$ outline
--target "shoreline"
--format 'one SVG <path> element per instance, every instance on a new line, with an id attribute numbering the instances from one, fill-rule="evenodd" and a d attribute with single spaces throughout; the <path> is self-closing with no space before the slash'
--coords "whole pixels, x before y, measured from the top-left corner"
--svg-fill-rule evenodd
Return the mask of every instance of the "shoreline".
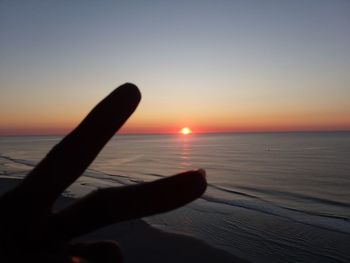
<path id="1" fill-rule="evenodd" d="M 181 234 L 171 233 L 158 229 L 141 219 L 137 219 L 111 225 L 80 237 L 74 240 L 84 241 L 103 240 L 113 240 L 118 242 L 123 252 L 124 263 L 145 262 L 172 262 L 176 263 L 181 262 L 209 262 L 225 263 L 234 262 L 248 262 L 222 250 L 214 247 L 194 237 Z M 0 177 L 0 195 L 16 186 L 21 179 L 15 178 L 8 178 Z M 59 198 L 54 209 L 71 204 L 76 199 L 64 196 Z"/>

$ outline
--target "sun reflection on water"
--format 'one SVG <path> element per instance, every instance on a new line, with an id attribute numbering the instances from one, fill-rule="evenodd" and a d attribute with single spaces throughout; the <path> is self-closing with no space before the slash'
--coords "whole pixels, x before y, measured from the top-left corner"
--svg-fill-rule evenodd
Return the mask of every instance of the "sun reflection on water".
<path id="1" fill-rule="evenodd" d="M 180 151 L 181 149 L 180 158 L 180 163 L 179 163 L 182 168 L 184 168 L 188 169 L 188 167 L 192 166 L 191 157 L 191 145 L 190 138 L 186 136 L 185 136 L 181 138 L 180 139 L 181 146 Z"/>

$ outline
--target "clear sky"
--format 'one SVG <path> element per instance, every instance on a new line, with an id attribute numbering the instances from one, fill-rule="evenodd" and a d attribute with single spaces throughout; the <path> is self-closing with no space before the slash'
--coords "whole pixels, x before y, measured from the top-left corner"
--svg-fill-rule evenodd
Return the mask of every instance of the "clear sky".
<path id="1" fill-rule="evenodd" d="M 330 0 L 232 0 L 122 1 L 52 0 L 32 1 L 0 0 L 0 134 L 51 134 L 67 132 L 75 126 L 95 104 L 117 86 L 125 82 L 132 82 L 139 86 L 144 98 L 137 110 L 122 132 L 175 132 L 187 125 L 195 132 L 248 131 L 339 130 L 350 130 L 350 1 Z"/>

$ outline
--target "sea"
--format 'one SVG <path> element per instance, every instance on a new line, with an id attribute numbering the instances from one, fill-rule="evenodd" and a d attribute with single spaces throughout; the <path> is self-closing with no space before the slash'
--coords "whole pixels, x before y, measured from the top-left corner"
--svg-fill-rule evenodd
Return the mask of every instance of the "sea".
<path id="1" fill-rule="evenodd" d="M 108 182 L 108 185 L 125 185 L 151 181 L 187 170 L 201 168 L 205 169 L 207 174 L 208 188 L 202 197 L 182 208 L 164 214 L 143 218 L 151 225 L 162 230 L 192 236 L 218 248 L 253 262 L 350 262 L 350 132 L 293 132 L 289 133 L 243 133 L 172 135 L 115 135 L 80 179 L 92 185 L 96 182 Z M 0 177 L 24 177 L 62 137 L 58 136 L 1 136 L 0 141 Z M 75 194 L 68 189 L 65 194 Z"/>

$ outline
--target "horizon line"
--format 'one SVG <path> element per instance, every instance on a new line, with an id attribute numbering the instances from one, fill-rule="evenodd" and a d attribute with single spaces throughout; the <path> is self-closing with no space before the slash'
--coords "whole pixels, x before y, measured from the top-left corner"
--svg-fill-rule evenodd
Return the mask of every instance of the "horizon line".
<path id="1" fill-rule="evenodd" d="M 336 130 L 301 130 L 271 131 L 220 131 L 216 132 L 212 131 L 206 132 L 194 132 L 189 135 L 190 136 L 194 135 L 219 134 L 271 134 L 294 133 L 350 133 L 350 130 L 344 130 L 338 129 Z M 123 136 L 128 135 L 164 135 L 182 135 L 177 132 L 124 132 L 120 133 L 116 132 L 114 136 L 119 135 Z M 70 132 L 66 133 L 60 133 L 54 134 L 56 133 L 48 134 L 35 133 L 31 134 L 0 134 L 0 137 L 10 137 L 33 136 L 65 136 L 69 134 Z"/>

